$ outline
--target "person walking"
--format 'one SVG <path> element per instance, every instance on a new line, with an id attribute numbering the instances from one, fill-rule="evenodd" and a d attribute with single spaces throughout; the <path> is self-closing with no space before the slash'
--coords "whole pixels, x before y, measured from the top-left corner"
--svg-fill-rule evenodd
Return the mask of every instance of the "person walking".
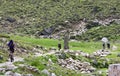
<path id="1" fill-rule="evenodd" d="M 105 37 L 104 37 L 100 40 L 103 42 L 102 47 L 103 45 L 103 50 L 107 47 L 109 50 L 110 48 L 110 44 L 109 40 Z"/>
<path id="2" fill-rule="evenodd" d="M 14 52 L 14 48 L 15 46 L 13 40 L 10 40 L 8 44 L 7 44 L 9 48 L 9 53 L 10 61 L 13 62 L 14 60 L 13 54 Z"/>

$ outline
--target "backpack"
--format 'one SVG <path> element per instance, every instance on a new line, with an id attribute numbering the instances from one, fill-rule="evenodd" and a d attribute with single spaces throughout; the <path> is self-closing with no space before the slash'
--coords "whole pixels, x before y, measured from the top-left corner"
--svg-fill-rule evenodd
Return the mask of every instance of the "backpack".
<path id="1" fill-rule="evenodd" d="M 10 48 L 14 48 L 13 40 L 12 42 L 11 40 L 8 44 L 9 49 Z"/>

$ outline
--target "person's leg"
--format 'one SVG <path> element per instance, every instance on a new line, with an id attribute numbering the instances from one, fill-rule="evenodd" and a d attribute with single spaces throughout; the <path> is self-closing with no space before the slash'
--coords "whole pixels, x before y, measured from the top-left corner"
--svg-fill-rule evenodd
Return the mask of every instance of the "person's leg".
<path id="1" fill-rule="evenodd" d="M 103 51 L 105 48 L 105 43 L 103 43 L 103 46 L 102 44 L 103 47 Z"/>
<path id="2" fill-rule="evenodd" d="M 14 60 L 13 53 L 14 52 L 10 51 L 10 61 L 13 62 Z"/>
<path id="3" fill-rule="evenodd" d="M 110 49 L 110 43 L 107 43 L 107 48 Z"/>
<path id="4" fill-rule="evenodd" d="M 10 56 L 10 60 L 12 63 L 12 53 L 10 51 L 9 58 Z"/>

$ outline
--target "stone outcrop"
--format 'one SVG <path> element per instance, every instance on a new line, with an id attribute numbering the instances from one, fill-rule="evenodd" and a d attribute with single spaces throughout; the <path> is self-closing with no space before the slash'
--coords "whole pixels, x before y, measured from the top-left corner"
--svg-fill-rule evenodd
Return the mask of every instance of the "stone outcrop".
<path id="1" fill-rule="evenodd" d="M 111 64 L 109 67 L 108 72 L 108 76 L 120 76 L 120 64 Z"/>
<path id="2" fill-rule="evenodd" d="M 22 74 L 15 72 L 15 73 L 11 71 L 7 71 L 5 74 L 5 76 L 34 76 L 31 74 Z"/>
<path id="3" fill-rule="evenodd" d="M 80 62 L 79 60 L 75 60 L 71 58 L 66 59 L 65 60 L 63 59 L 58 59 L 59 66 L 60 64 L 61 66 L 72 70 L 76 70 L 81 72 L 82 73 L 90 73 L 96 70 L 95 68 L 91 66 L 89 62 Z"/>
<path id="4" fill-rule="evenodd" d="M 111 54 L 111 52 L 107 50 L 99 50 L 95 52 L 93 52 L 93 56 L 98 56 L 103 57 Z"/>

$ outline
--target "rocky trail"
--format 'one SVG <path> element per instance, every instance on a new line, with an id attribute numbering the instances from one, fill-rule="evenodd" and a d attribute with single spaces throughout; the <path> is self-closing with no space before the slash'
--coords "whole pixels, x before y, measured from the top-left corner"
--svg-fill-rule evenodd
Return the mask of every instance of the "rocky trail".
<path id="1" fill-rule="evenodd" d="M 73 70 L 80 70 L 82 74 L 83 73 L 90 73 L 96 70 L 96 68 L 92 67 L 90 63 L 88 62 L 82 62 L 77 60 L 71 59 L 73 58 L 70 58 L 66 59 L 58 59 L 58 64 L 63 67 Z M 32 74 L 28 74 L 24 75 L 14 72 L 16 73 L 11 72 L 19 67 L 19 66 L 14 65 L 15 62 L 24 62 L 24 58 L 23 58 L 19 56 L 15 56 L 14 58 L 14 62 L 10 62 L 10 60 L 6 61 L 8 62 L 0 63 L 0 73 L 3 73 L 4 75 L 5 76 L 33 76 Z M 114 45 L 111 50 L 107 50 L 101 51 L 103 50 L 98 50 L 94 52 L 91 54 L 85 53 L 81 51 L 72 51 L 68 50 L 64 51 L 65 53 L 70 54 L 77 56 L 79 55 L 85 57 L 90 58 L 94 56 L 94 57 L 98 56 L 96 57 L 100 56 L 98 57 L 104 57 L 110 54 L 112 54 L 110 53 L 117 49 L 116 45 L 115 47 Z M 42 56 L 44 57 L 45 56 L 54 54 L 59 55 L 63 56 L 62 55 L 60 52 L 61 51 L 53 50 L 51 51 L 50 51 L 46 53 L 43 54 L 39 52 L 35 52 L 33 56 L 33 57 L 36 56 L 34 57 Z M 24 64 L 20 64 L 20 66 L 24 66 L 28 68 L 29 69 L 31 69 L 35 71 L 39 72 L 39 70 L 32 66 L 29 66 Z M 87 68 L 88 67 L 90 68 Z"/>
<path id="2" fill-rule="evenodd" d="M 3 76 L 34 76 L 32 74 L 28 74 L 24 75 L 17 73 L 13 73 L 12 70 L 14 70 L 18 68 L 19 67 L 13 64 L 16 62 L 24 62 L 24 58 L 17 56 L 14 57 L 14 62 L 10 62 L 10 59 L 7 60 L 9 61 L 2 63 L 0 63 L 0 73 L 5 73 L 5 75 Z M 51 51 L 49 52 L 44 54 L 38 53 L 37 53 L 34 55 L 35 57 L 40 56 L 44 56 L 48 55 L 55 54 L 55 51 Z M 36 72 L 36 68 L 34 67 L 22 64 L 21 65 L 29 67 L 27 68 L 30 69 L 35 69 Z M 37 70 L 38 72 L 38 69 Z"/>

